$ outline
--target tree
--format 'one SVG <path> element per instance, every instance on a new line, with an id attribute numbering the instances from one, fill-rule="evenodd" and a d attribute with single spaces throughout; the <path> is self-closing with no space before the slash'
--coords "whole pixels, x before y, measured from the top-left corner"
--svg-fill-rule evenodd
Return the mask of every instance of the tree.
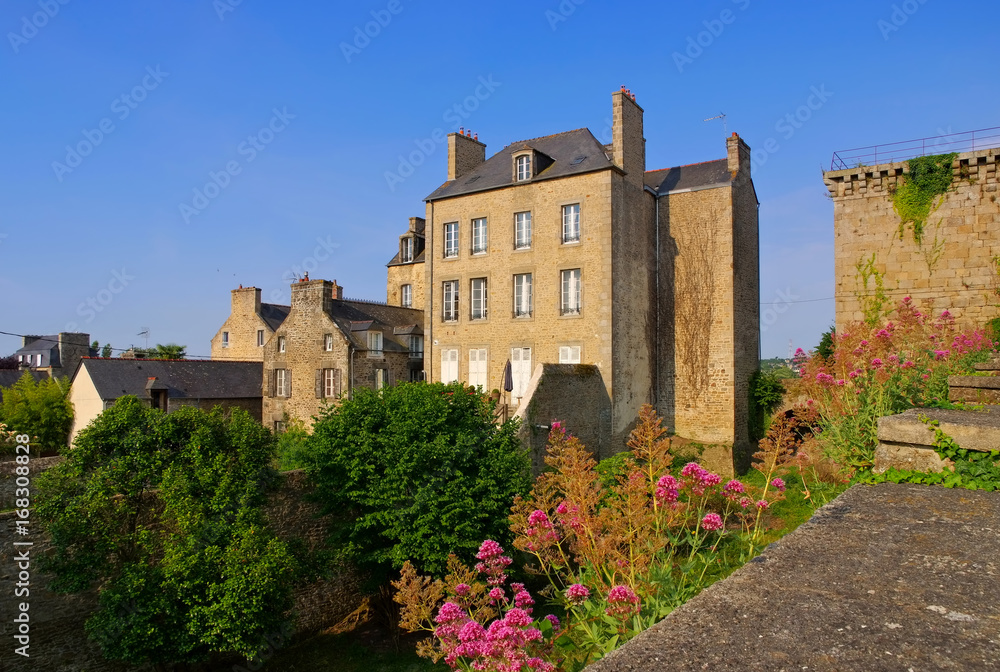
<path id="1" fill-rule="evenodd" d="M 203 661 L 213 652 L 236 652 L 252 659 L 270 634 L 282 630 L 287 621 L 296 562 L 286 544 L 270 532 L 261 509 L 276 473 L 269 467 L 274 454 L 274 437 L 242 410 L 234 410 L 228 420 L 219 409 L 210 413 L 187 407 L 167 416 L 126 395 L 81 432 L 65 460 L 39 477 L 36 514 L 53 540 L 53 552 L 45 558 L 44 568 L 53 573 L 52 590 L 72 593 L 98 586 L 98 608 L 84 626 L 108 658 L 139 665 Z"/>
<path id="2" fill-rule="evenodd" d="M 16 355 L 12 354 L 4 357 L 0 357 L 0 370 L 15 370 L 19 368 L 19 363 Z"/>
<path id="3" fill-rule="evenodd" d="M 354 397 L 324 411 L 315 424 L 309 443 L 307 468 L 316 485 L 316 494 L 328 512 L 338 512 L 332 527 L 334 547 L 361 568 L 371 571 L 372 583 L 384 582 L 392 568 L 399 569 L 407 559 L 422 572 L 443 575 L 450 552 L 469 561 L 485 537 L 508 543 L 511 535 L 505 520 L 514 497 L 530 488 L 530 460 L 516 438 L 516 420 L 496 426 L 488 398 L 459 383 L 449 385 L 416 383 L 375 390 L 357 389 Z"/>
<path id="4" fill-rule="evenodd" d="M 112 355 L 113 349 L 110 343 L 106 343 L 101 350 L 101 357 L 106 358 L 110 358 Z"/>
<path id="5" fill-rule="evenodd" d="M 149 352 L 149 357 L 155 359 L 162 359 L 171 360 L 184 359 L 186 355 L 186 346 L 174 344 L 157 344 L 153 350 Z"/>
<path id="6" fill-rule="evenodd" d="M 0 406 L 0 419 L 12 429 L 36 437 L 33 442 L 41 451 L 61 450 L 66 447 L 73 418 L 73 407 L 68 399 L 69 379 L 64 377 L 53 379 L 47 377 L 36 382 L 30 372 L 26 371 L 13 386 L 3 389 L 3 400 Z"/>
<path id="7" fill-rule="evenodd" d="M 834 340 L 836 333 L 836 328 L 833 324 L 829 329 L 822 334 L 820 342 L 816 349 L 816 354 L 825 359 L 829 359 L 833 354 L 835 349 Z"/>

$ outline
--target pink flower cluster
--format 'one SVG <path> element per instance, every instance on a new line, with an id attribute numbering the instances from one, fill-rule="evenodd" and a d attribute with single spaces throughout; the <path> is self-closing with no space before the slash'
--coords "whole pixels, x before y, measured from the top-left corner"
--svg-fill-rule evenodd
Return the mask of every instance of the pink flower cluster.
<path id="1" fill-rule="evenodd" d="M 703 496 L 709 488 L 719 485 L 722 479 L 720 475 L 710 472 L 693 461 L 684 466 L 681 472 L 681 476 L 687 479 L 687 483 L 691 488 L 692 495 L 699 497 Z"/>
<path id="2" fill-rule="evenodd" d="M 619 585 L 612 588 L 609 592 L 606 600 L 609 606 L 605 609 L 608 615 L 616 618 L 623 619 L 635 614 L 638 614 L 641 608 L 640 599 L 631 589 L 626 586 Z"/>
<path id="3" fill-rule="evenodd" d="M 545 512 L 541 510 L 535 510 L 529 516 L 527 520 L 528 526 L 524 533 L 529 540 L 527 544 L 528 550 L 534 552 L 556 541 L 560 538 L 559 534 Z"/>
<path id="4" fill-rule="evenodd" d="M 778 490 L 780 492 L 784 492 L 786 488 L 785 482 L 780 478 L 774 478 L 771 482 L 771 486 Z"/>
<path id="5" fill-rule="evenodd" d="M 679 484 L 676 478 L 669 474 L 661 477 L 657 482 L 657 487 L 655 491 L 655 497 L 662 502 L 670 503 L 677 502 L 679 495 Z"/>
<path id="6" fill-rule="evenodd" d="M 507 578 L 505 570 L 512 562 L 511 558 L 503 555 L 503 549 L 498 543 L 492 540 L 484 540 L 476 557 L 482 562 L 477 563 L 475 568 L 479 572 L 488 576 L 488 583 L 493 586 L 503 585 Z"/>
<path id="7" fill-rule="evenodd" d="M 723 521 L 720 515 L 714 512 L 710 512 L 704 516 L 701 522 L 702 528 L 707 531 L 715 531 L 723 529 L 724 525 Z"/>
<path id="8" fill-rule="evenodd" d="M 588 588 L 581 584 L 572 584 L 567 588 L 566 593 L 567 600 L 573 605 L 577 605 L 581 604 L 589 598 L 590 592 Z"/>

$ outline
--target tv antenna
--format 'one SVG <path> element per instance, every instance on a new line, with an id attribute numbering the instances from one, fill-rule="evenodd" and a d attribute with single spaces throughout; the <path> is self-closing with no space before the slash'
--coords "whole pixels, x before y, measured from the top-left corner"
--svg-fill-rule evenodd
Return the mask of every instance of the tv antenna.
<path id="1" fill-rule="evenodd" d="M 727 114 L 720 112 L 720 114 L 716 116 L 702 120 L 706 122 L 720 119 L 723 121 L 724 129 L 724 133 L 728 134 L 726 118 Z"/>
<path id="2" fill-rule="evenodd" d="M 143 336 L 145 340 L 144 343 L 145 343 L 144 347 L 148 350 L 148 340 L 150 331 L 148 327 L 142 327 L 140 332 L 136 335 Z"/>

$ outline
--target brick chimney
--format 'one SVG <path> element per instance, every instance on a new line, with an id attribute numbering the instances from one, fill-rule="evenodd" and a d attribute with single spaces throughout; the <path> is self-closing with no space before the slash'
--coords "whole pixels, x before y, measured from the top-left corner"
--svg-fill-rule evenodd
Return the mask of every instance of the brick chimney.
<path id="1" fill-rule="evenodd" d="M 749 176 L 751 161 L 751 148 L 740 137 L 737 133 L 733 132 L 731 136 L 727 139 L 727 154 L 728 168 L 735 179 L 741 173 L 746 176 Z"/>
<path id="2" fill-rule="evenodd" d="M 247 315 L 260 313 L 261 299 L 261 289 L 253 287 L 242 288 L 242 287 L 231 291 L 231 313 L 234 315 Z"/>
<path id="3" fill-rule="evenodd" d="M 343 298 L 343 287 L 338 285 L 335 279 L 332 282 L 331 299 L 342 300 Z"/>
<path id="4" fill-rule="evenodd" d="M 303 280 L 291 284 L 291 310 L 302 312 L 325 312 L 329 310 L 334 293 L 334 283 L 326 280 Z"/>
<path id="5" fill-rule="evenodd" d="M 485 161 L 485 155 L 486 145 L 469 135 L 461 133 L 450 133 L 448 137 L 448 181 L 455 180 L 469 173 Z"/>
<path id="6" fill-rule="evenodd" d="M 645 140 L 643 136 L 643 109 L 634 101 L 634 96 L 624 87 L 613 94 L 612 145 L 612 161 L 626 172 L 626 180 L 640 187 L 644 184 L 645 162 Z"/>

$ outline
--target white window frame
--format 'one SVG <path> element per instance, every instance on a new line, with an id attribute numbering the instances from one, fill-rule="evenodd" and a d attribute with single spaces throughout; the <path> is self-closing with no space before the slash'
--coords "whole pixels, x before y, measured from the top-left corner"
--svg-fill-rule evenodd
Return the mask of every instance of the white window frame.
<path id="1" fill-rule="evenodd" d="M 222 347 L 224 348 L 228 348 L 229 346 L 229 332 L 227 331 L 223 331 L 222 334 Z"/>
<path id="2" fill-rule="evenodd" d="M 486 254 L 488 250 L 488 229 L 487 218 L 476 218 L 472 220 L 472 255 Z"/>
<path id="3" fill-rule="evenodd" d="M 323 398 L 334 398 L 337 396 L 336 389 L 336 370 L 331 368 L 322 369 L 322 384 Z"/>
<path id="4" fill-rule="evenodd" d="M 459 280 L 442 281 L 442 320 L 445 322 L 454 322 L 458 321 L 458 306 L 459 300 L 458 296 L 459 288 Z"/>
<path id="5" fill-rule="evenodd" d="M 515 249 L 530 249 L 532 242 L 532 215 L 531 211 L 515 212 Z"/>
<path id="6" fill-rule="evenodd" d="M 473 278 L 470 282 L 470 318 L 473 320 L 482 320 L 488 318 L 488 282 L 487 278 Z"/>
<path id="7" fill-rule="evenodd" d="M 275 381 L 275 396 L 287 398 L 290 397 L 289 380 L 288 369 L 282 369 L 274 369 Z"/>
<path id="8" fill-rule="evenodd" d="M 486 389 L 488 380 L 488 350 L 485 348 L 471 348 L 469 352 L 468 384 L 473 387 L 478 387 Z"/>
<path id="9" fill-rule="evenodd" d="M 559 364 L 577 364 L 581 363 L 581 346 L 559 346 Z"/>
<path id="10" fill-rule="evenodd" d="M 444 224 L 444 258 L 457 258 L 459 254 L 459 222 L 450 222 Z"/>
<path id="11" fill-rule="evenodd" d="M 580 242 L 580 204 L 576 203 L 562 206 L 562 244 Z"/>
<path id="12" fill-rule="evenodd" d="M 324 352 L 331 352 L 333 349 L 333 334 L 324 334 Z"/>
<path id="13" fill-rule="evenodd" d="M 516 180 L 517 182 L 528 180 L 531 178 L 531 154 L 527 154 L 516 157 L 515 161 L 516 171 Z"/>
<path id="14" fill-rule="evenodd" d="M 412 307 L 412 284 L 403 284 L 401 287 L 401 306 L 407 308 Z"/>
<path id="15" fill-rule="evenodd" d="M 414 243 L 414 239 L 411 237 L 402 238 L 401 245 L 401 254 L 400 258 L 402 263 L 408 263 L 413 261 Z"/>
<path id="16" fill-rule="evenodd" d="M 412 359 L 422 359 L 424 351 L 423 335 L 412 334 L 414 335 L 410 335 L 409 346 L 409 357 Z"/>
<path id="17" fill-rule="evenodd" d="M 561 276 L 560 281 L 561 292 L 560 315 L 579 315 L 582 309 L 581 292 L 582 287 L 581 274 L 581 268 L 562 270 L 560 273 Z"/>
<path id="18" fill-rule="evenodd" d="M 383 331 L 371 330 L 367 332 L 368 353 L 368 357 L 373 358 L 382 358 L 384 354 L 383 345 Z"/>
<path id="19" fill-rule="evenodd" d="M 511 354 L 513 386 L 512 397 L 519 402 L 526 392 L 532 373 L 531 369 L 532 353 L 530 347 L 511 348 Z"/>
<path id="20" fill-rule="evenodd" d="M 265 343 L 264 334 L 264 330 L 260 329 L 257 332 L 257 347 L 263 347 Z"/>
<path id="21" fill-rule="evenodd" d="M 381 390 L 388 386 L 389 380 L 388 369 L 384 368 L 375 368 L 375 390 Z"/>
<path id="22" fill-rule="evenodd" d="M 441 349 L 441 381 L 446 384 L 457 381 L 458 379 L 458 361 L 459 351 L 455 348 Z"/>
<path id="23" fill-rule="evenodd" d="M 278 353 L 286 353 L 286 340 L 284 336 L 279 336 L 277 340 Z"/>
<path id="24" fill-rule="evenodd" d="M 516 318 L 524 318 L 531 317 L 533 305 L 532 288 L 532 273 L 526 273 L 513 275 L 514 289 L 514 294 L 513 316 Z"/>

